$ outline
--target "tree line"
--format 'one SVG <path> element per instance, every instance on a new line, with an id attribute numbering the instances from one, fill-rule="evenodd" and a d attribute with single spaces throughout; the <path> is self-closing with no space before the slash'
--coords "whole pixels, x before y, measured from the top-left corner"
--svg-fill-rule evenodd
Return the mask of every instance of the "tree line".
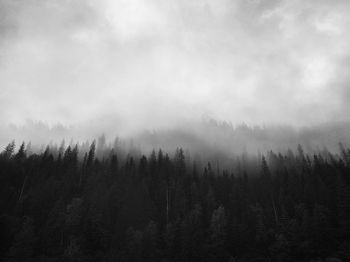
<path id="1" fill-rule="evenodd" d="M 98 154 L 95 142 L 90 143 L 85 153 L 79 145 L 62 146 L 57 150 L 48 146 L 40 153 L 32 153 L 23 143 L 15 153 L 15 142 L 10 142 L 0 155 L 0 258 L 5 261 L 186 261 L 350 261 L 350 150 L 341 145 L 339 154 L 327 152 L 306 154 L 300 145 L 297 152 L 279 153 L 270 151 L 257 157 L 259 164 L 254 164 L 248 156 L 232 160 L 237 167 L 234 171 L 222 168 L 216 159 L 200 165 L 197 161 L 186 159 L 184 149 L 178 148 L 174 154 L 169 155 L 161 150 L 153 151 L 148 155 L 130 153 L 122 156 L 113 148 L 106 147 Z"/>

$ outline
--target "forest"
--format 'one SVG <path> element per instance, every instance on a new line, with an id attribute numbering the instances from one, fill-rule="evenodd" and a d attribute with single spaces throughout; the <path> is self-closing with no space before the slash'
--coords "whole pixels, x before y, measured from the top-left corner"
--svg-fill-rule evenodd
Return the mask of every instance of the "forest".
<path id="1" fill-rule="evenodd" d="M 97 147 L 95 141 L 84 145 L 73 144 L 57 146 L 48 145 L 42 151 L 34 152 L 23 142 L 17 149 L 14 142 L 9 143 L 0 153 L 0 261 L 157 261 L 161 262 L 190 261 L 223 261 L 227 262 L 264 261 L 324 261 L 329 262 L 350 261 L 350 149 L 340 143 L 338 153 L 323 151 L 312 153 L 305 152 L 300 144 L 295 151 L 289 150 L 283 153 L 271 151 L 254 155 L 242 154 L 231 158 L 231 169 L 224 168 L 217 159 L 200 161 L 198 157 L 192 157 L 181 147 L 170 153 L 157 148 L 147 154 L 138 152 L 122 152 L 114 146 Z"/>

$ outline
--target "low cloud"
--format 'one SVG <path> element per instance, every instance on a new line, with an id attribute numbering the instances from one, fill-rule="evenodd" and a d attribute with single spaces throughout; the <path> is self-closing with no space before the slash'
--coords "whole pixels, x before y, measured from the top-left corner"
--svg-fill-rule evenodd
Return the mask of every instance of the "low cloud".
<path id="1" fill-rule="evenodd" d="M 350 46 L 350 39 L 347 29 L 350 25 L 350 1 L 300 1 L 275 1 L 181 0 L 177 1 L 141 0 L 60 1 L 56 0 L 0 0 L 0 25 L 0 117 L 4 124 L 22 124 L 29 119 L 34 121 L 41 120 L 50 124 L 61 123 L 65 125 L 89 125 L 97 119 L 115 123 L 120 132 L 128 132 L 132 130 L 170 128 L 182 122 L 201 119 L 203 115 L 236 123 L 308 125 L 338 120 L 349 121 L 348 91 Z"/>

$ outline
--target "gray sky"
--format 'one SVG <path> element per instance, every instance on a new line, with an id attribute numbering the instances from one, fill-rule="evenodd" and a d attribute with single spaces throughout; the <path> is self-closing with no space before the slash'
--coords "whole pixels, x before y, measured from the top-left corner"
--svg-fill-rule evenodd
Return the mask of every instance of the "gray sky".
<path id="1" fill-rule="evenodd" d="M 23 124 L 27 120 L 41 120 L 53 124 L 59 122 L 65 125 L 80 125 L 88 123 L 111 122 L 124 130 L 144 128 L 162 128 L 184 121 L 198 120 L 205 116 L 237 123 L 244 122 L 261 124 L 278 123 L 296 125 L 316 124 L 336 120 L 349 120 L 350 72 L 350 1 L 344 0 L 167 0 L 0 0 L 0 118 L 3 123 Z"/>

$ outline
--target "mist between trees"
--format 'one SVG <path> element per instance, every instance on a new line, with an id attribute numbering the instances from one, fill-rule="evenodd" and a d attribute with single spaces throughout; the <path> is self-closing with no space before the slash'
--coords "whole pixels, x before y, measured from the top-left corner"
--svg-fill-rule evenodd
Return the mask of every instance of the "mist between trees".
<path id="1" fill-rule="evenodd" d="M 339 150 L 339 141 L 346 145 L 350 145 L 350 135 L 348 131 L 350 127 L 350 122 L 332 122 L 306 127 L 296 127 L 285 125 L 252 125 L 242 124 L 236 125 L 226 122 L 220 122 L 209 118 L 199 122 L 189 122 L 151 130 L 121 127 L 113 121 L 105 121 L 99 120 L 77 126 L 66 126 L 59 124 L 49 126 L 47 123 L 29 121 L 21 126 L 12 125 L 8 126 L 0 126 L 0 146 L 4 147 L 13 139 L 18 143 L 25 141 L 31 145 L 31 150 L 37 153 L 45 150 L 46 145 L 50 145 L 51 151 L 57 151 L 64 139 L 64 144 L 72 147 L 78 144 L 80 158 L 87 151 L 90 143 L 97 138 L 96 145 L 99 152 L 104 151 L 103 146 L 124 151 L 140 151 L 140 153 L 148 154 L 154 149 L 161 148 L 169 153 L 173 152 L 179 147 L 183 148 L 186 152 L 190 152 L 193 157 L 198 154 L 205 158 L 211 159 L 215 156 L 221 155 L 226 158 L 245 153 L 254 155 L 259 152 L 264 153 L 270 150 L 286 153 L 288 149 L 296 151 L 298 144 L 302 145 L 306 153 L 313 153 L 326 150 L 335 153 Z"/>
<path id="2" fill-rule="evenodd" d="M 243 153 L 233 158 L 224 158 L 213 151 L 202 159 L 200 155 L 193 157 L 179 147 L 171 155 L 161 149 L 144 154 L 135 147 L 130 146 L 127 152 L 118 141 L 113 145 L 107 145 L 103 136 L 96 142 L 45 147 L 42 152 L 33 153 L 28 145 L 22 144 L 15 151 L 15 142 L 9 143 L 0 155 L 0 228 L 1 233 L 0 255 L 4 261 L 324 261 L 349 261 L 350 254 L 350 149 L 339 143 L 337 154 L 324 150 L 312 154 L 306 153 L 300 144 L 295 151 L 289 150 L 284 153 L 269 151 L 265 153 L 251 154 Z"/>

